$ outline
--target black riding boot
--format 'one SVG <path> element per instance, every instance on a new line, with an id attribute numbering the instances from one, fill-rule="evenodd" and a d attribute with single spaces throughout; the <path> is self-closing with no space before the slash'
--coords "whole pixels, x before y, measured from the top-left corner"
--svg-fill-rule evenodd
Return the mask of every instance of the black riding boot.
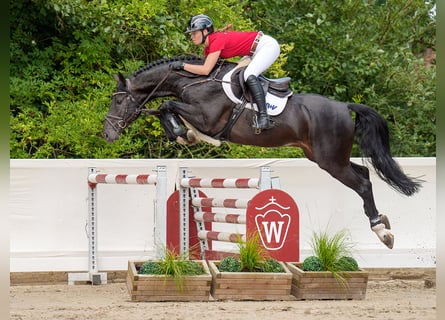
<path id="1" fill-rule="evenodd" d="M 258 107 L 259 113 L 259 117 L 257 123 L 253 125 L 255 129 L 265 130 L 273 127 L 273 123 L 271 121 L 267 112 L 266 106 L 265 95 L 262 87 L 257 77 L 251 74 L 246 80 L 246 84 L 251 94 L 253 99 Z"/>

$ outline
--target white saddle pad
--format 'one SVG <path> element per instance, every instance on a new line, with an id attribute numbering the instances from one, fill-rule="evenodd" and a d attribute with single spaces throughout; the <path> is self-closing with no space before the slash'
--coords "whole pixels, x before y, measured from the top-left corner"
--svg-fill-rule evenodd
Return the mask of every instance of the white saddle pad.
<path id="1" fill-rule="evenodd" d="M 266 94 L 266 101 L 267 113 L 272 116 L 276 116 L 282 113 L 285 107 L 289 97 L 293 94 L 291 93 L 284 97 L 279 97 L 268 92 Z M 240 99 L 236 97 L 232 90 L 231 85 L 231 77 L 233 73 L 237 68 L 230 71 L 223 77 L 222 82 L 223 90 L 230 100 L 237 104 L 243 103 Z M 252 109 L 258 111 L 257 105 L 254 103 L 247 103 L 246 108 Z"/>

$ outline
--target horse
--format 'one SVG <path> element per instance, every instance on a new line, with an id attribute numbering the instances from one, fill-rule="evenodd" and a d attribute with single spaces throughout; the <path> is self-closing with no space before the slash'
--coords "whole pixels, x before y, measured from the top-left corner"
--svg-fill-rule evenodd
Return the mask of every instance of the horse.
<path id="1" fill-rule="evenodd" d="M 193 64 L 203 64 L 203 59 L 196 56 L 180 56 L 176 57 L 160 59 L 134 72 L 132 76 L 126 78 L 120 73 L 114 76 L 118 86 L 112 96 L 111 106 L 104 120 L 103 135 L 108 142 L 114 142 L 124 130 L 142 114 L 158 117 L 169 139 L 184 144 L 194 144 L 202 140 L 219 146 L 222 140 L 238 144 L 265 147 L 294 146 L 302 149 L 306 157 L 343 184 L 353 190 L 362 198 L 364 213 L 368 217 L 371 229 L 388 249 L 393 249 L 394 238 L 388 216 L 380 214 L 375 204 L 368 166 L 355 163 L 350 160 L 353 144 L 357 142 L 363 158 L 367 160 L 381 179 L 398 192 L 407 196 L 415 194 L 421 188 L 421 181 L 406 175 L 391 155 L 390 149 L 388 125 L 381 115 L 371 107 L 362 104 L 342 102 L 316 94 L 297 94 L 293 93 L 285 95 L 285 106 L 281 113 L 271 116 L 274 125 L 271 129 L 259 131 L 252 127 L 257 113 L 244 90 L 240 75 L 245 66 L 240 63 L 220 59 L 212 72 L 207 76 L 194 75 L 185 71 L 172 70 L 171 63 L 178 60 Z M 272 88 L 283 91 L 290 78 L 272 80 L 261 75 L 262 81 Z M 166 100 L 156 109 L 145 108 L 147 102 L 158 97 L 172 97 L 176 100 Z M 229 86 L 234 96 L 240 98 L 241 103 L 235 103 L 222 86 Z"/>

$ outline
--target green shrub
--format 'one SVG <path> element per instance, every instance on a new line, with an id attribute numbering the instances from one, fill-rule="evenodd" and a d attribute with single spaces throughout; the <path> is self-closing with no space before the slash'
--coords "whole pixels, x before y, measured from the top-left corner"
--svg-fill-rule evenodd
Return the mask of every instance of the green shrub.
<path id="1" fill-rule="evenodd" d="M 199 275 L 204 273 L 204 271 L 200 264 L 196 261 L 190 260 L 170 260 L 168 261 L 147 261 L 143 263 L 139 269 L 139 274 L 169 275 L 174 276 L 179 274 L 184 275 Z"/>
<path id="2" fill-rule="evenodd" d="M 241 262 L 238 258 L 231 256 L 225 257 L 221 260 L 219 267 L 219 271 L 224 272 L 240 272 L 244 271 L 255 272 L 266 272 L 277 273 L 284 272 L 283 266 L 276 260 L 270 258 L 264 261 L 259 261 L 255 267 L 251 270 L 243 270 L 241 266 Z"/>
<path id="3" fill-rule="evenodd" d="M 239 249 L 240 251 L 239 258 L 231 256 L 223 258 L 218 269 L 223 272 L 284 272 L 284 270 L 279 262 L 269 257 L 267 250 L 261 245 L 258 232 L 256 232 L 247 237 L 247 241 L 244 241 L 240 238 L 238 242 Z"/>
<path id="4" fill-rule="evenodd" d="M 321 271 L 325 270 L 322 262 L 319 257 L 315 256 L 309 256 L 303 261 L 302 268 L 305 271 Z"/>
<path id="5" fill-rule="evenodd" d="M 191 260 L 186 260 L 188 261 L 184 261 L 183 267 L 183 271 L 185 275 L 199 275 L 204 273 L 204 271 L 202 267 L 197 261 Z"/>
<path id="6" fill-rule="evenodd" d="M 166 277 L 173 277 L 176 285 L 179 291 L 182 291 L 184 287 L 185 276 L 201 275 L 205 273 L 203 267 L 196 261 L 188 259 L 188 252 L 182 254 L 178 254 L 172 250 L 164 247 L 164 257 L 155 261 L 148 261 L 143 263 L 139 270 L 138 274 L 149 274 L 162 275 Z"/>
<path id="7" fill-rule="evenodd" d="M 264 272 L 268 272 L 277 273 L 284 272 L 284 268 L 283 267 L 277 260 L 273 259 L 268 259 L 261 264 L 261 271 Z"/>
<path id="8" fill-rule="evenodd" d="M 225 257 L 221 260 L 220 264 L 219 269 L 221 272 L 240 272 L 241 270 L 241 264 L 240 260 L 232 256 L 228 256 L 230 257 Z"/>
<path id="9" fill-rule="evenodd" d="M 347 283 L 342 272 L 347 271 L 358 271 L 358 264 L 351 254 L 353 245 L 349 240 L 347 230 L 344 229 L 331 235 L 326 231 L 316 233 L 314 231 L 311 245 L 315 255 L 311 257 L 306 258 L 303 264 L 303 270 L 317 271 L 312 269 L 321 268 L 318 271 L 327 271 L 331 272 L 337 281 L 344 286 L 347 286 Z"/>
<path id="10" fill-rule="evenodd" d="M 138 273 L 141 274 L 152 274 L 159 275 L 164 273 L 159 263 L 155 261 L 145 261 L 140 268 Z"/>
<path id="11" fill-rule="evenodd" d="M 314 253 L 320 260 L 325 271 L 337 272 L 340 265 L 338 265 L 338 261 L 341 257 L 346 256 L 351 256 L 353 244 L 348 241 L 348 235 L 347 230 L 344 229 L 331 235 L 326 231 L 321 232 L 317 233 L 314 232 L 312 242 L 312 248 Z"/>
<path id="12" fill-rule="evenodd" d="M 337 267 L 339 271 L 355 271 L 359 270 L 358 264 L 356 260 L 352 257 L 348 256 L 342 256 L 337 262 Z"/>

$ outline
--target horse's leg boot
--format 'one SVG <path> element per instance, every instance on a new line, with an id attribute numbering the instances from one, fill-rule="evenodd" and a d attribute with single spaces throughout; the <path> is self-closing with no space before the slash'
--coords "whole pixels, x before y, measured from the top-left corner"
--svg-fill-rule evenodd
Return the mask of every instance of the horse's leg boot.
<path id="1" fill-rule="evenodd" d="M 259 117 L 258 121 L 254 125 L 255 129 L 263 130 L 272 128 L 273 124 L 270 119 L 267 113 L 266 105 L 265 96 L 263 89 L 257 77 L 251 74 L 246 80 L 246 84 L 251 94 L 253 99 L 258 107 L 259 113 Z"/>
<path id="2" fill-rule="evenodd" d="M 173 134 L 177 136 L 180 136 L 186 133 L 185 129 L 179 124 L 176 118 L 172 113 L 168 112 L 166 112 L 165 115 L 165 119 L 166 121 L 169 125 L 172 130 Z"/>

